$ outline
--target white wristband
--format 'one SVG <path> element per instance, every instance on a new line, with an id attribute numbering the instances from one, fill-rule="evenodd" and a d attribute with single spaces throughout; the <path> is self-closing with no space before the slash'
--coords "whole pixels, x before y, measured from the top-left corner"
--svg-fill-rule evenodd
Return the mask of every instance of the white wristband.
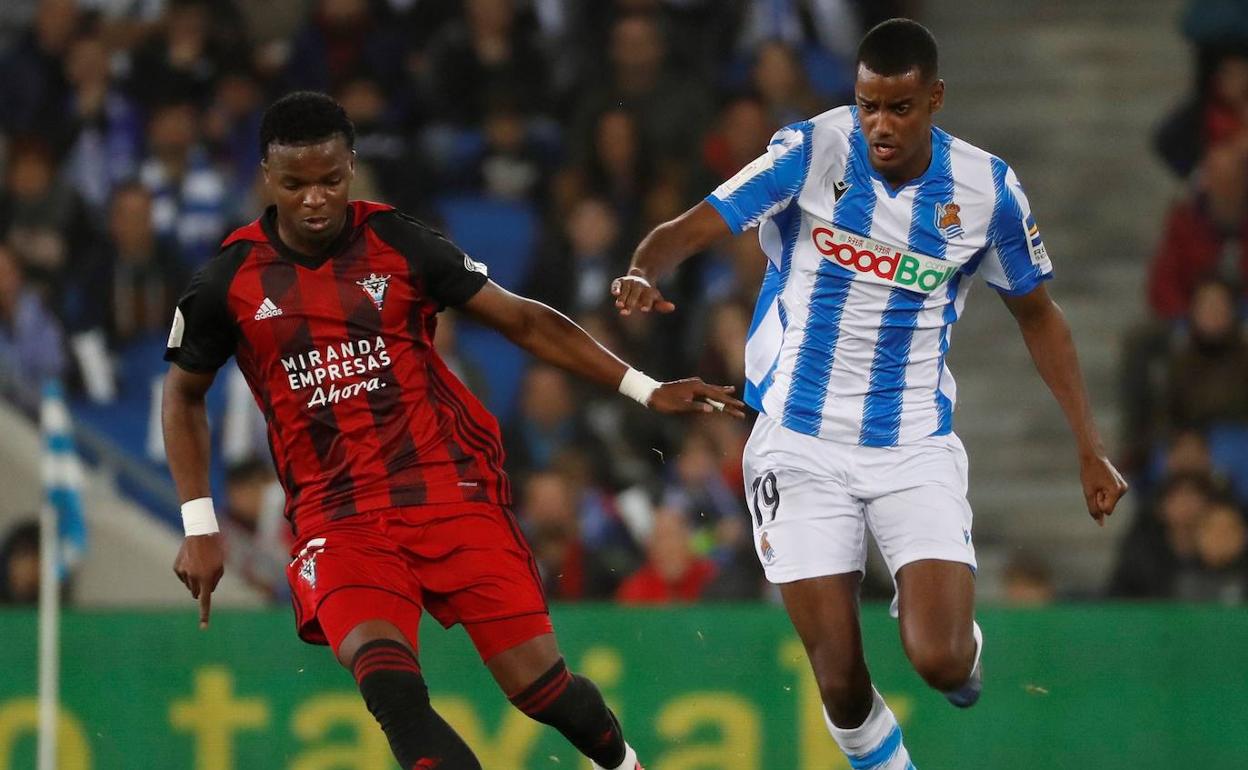
<path id="1" fill-rule="evenodd" d="M 651 396 L 662 385 L 658 381 L 637 370 L 630 367 L 623 376 L 618 388 L 620 393 L 631 398 L 648 407 Z"/>
<path id="2" fill-rule="evenodd" d="M 219 528 L 215 515 L 213 503 L 211 497 L 202 497 L 188 501 L 181 506 L 181 513 L 185 536 L 195 536 L 213 534 L 219 532 Z"/>

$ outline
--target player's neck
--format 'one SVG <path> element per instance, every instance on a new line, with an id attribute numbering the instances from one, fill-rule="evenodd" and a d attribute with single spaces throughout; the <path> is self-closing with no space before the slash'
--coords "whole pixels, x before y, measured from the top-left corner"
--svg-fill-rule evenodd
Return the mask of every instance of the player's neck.
<path id="1" fill-rule="evenodd" d="M 933 154 L 930 138 L 922 153 L 916 156 L 914 160 L 902 169 L 898 169 L 890 173 L 880 173 L 884 180 L 895 190 L 923 176 L 930 167 Z"/>
<path id="2" fill-rule="evenodd" d="M 278 217 L 276 223 L 277 234 L 284 246 L 300 254 L 310 257 L 319 257 L 324 255 L 337 241 L 346 223 L 345 215 L 338 223 L 336 227 L 328 228 L 320 239 L 313 241 L 304 239 L 291 232 Z"/>

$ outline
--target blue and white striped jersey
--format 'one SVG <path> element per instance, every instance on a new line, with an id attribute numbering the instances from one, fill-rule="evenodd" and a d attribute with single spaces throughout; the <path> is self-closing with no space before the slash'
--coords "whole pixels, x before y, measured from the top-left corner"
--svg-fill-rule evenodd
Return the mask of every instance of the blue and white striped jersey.
<path id="1" fill-rule="evenodd" d="M 945 361 L 952 326 L 961 313 L 975 272 L 1000 292 L 1023 295 L 1051 276 L 1051 265 L 1017 176 L 1002 160 L 933 127 L 931 164 L 925 174 L 895 190 L 872 168 L 855 107 L 841 107 L 776 132 L 766 152 L 707 197 L 736 234 L 758 225 L 760 241 L 769 261 L 750 328 L 746 352 L 746 402 L 796 432 L 847 443 L 885 448 L 951 432 L 956 388 Z"/>

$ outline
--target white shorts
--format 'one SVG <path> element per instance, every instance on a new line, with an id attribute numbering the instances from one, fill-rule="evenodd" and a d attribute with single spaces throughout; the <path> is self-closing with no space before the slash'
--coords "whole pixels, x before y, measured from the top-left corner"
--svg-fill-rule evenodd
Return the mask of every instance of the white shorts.
<path id="1" fill-rule="evenodd" d="M 866 560 L 866 530 L 869 526 L 892 576 L 904 565 L 924 558 L 966 563 L 973 571 L 977 566 L 971 537 L 972 515 L 967 498 L 967 455 L 957 435 L 933 436 L 905 446 L 878 448 L 846 444 L 799 434 L 760 413 L 744 452 L 745 491 L 754 531 L 755 548 L 770 583 L 785 583 L 807 578 L 864 571 Z"/>

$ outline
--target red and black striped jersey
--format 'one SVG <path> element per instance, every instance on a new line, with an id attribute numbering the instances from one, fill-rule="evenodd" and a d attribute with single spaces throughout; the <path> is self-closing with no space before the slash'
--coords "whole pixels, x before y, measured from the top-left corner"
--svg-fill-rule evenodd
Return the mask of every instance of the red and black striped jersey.
<path id="1" fill-rule="evenodd" d="M 437 231 L 384 205 L 358 201 L 350 203 L 347 227 L 323 257 L 313 259 L 289 249 L 278 239 L 275 208 L 226 238 L 218 255 L 200 269 L 179 301 L 165 357 L 190 372 L 216 371 L 234 355 L 267 422 L 270 448 L 287 499 L 286 514 L 299 533 L 313 532 L 320 522 L 379 508 L 473 501 L 511 504 L 497 421 L 445 366 L 432 345 L 438 311 L 467 301 L 487 283 L 485 266 L 471 259 Z"/>

